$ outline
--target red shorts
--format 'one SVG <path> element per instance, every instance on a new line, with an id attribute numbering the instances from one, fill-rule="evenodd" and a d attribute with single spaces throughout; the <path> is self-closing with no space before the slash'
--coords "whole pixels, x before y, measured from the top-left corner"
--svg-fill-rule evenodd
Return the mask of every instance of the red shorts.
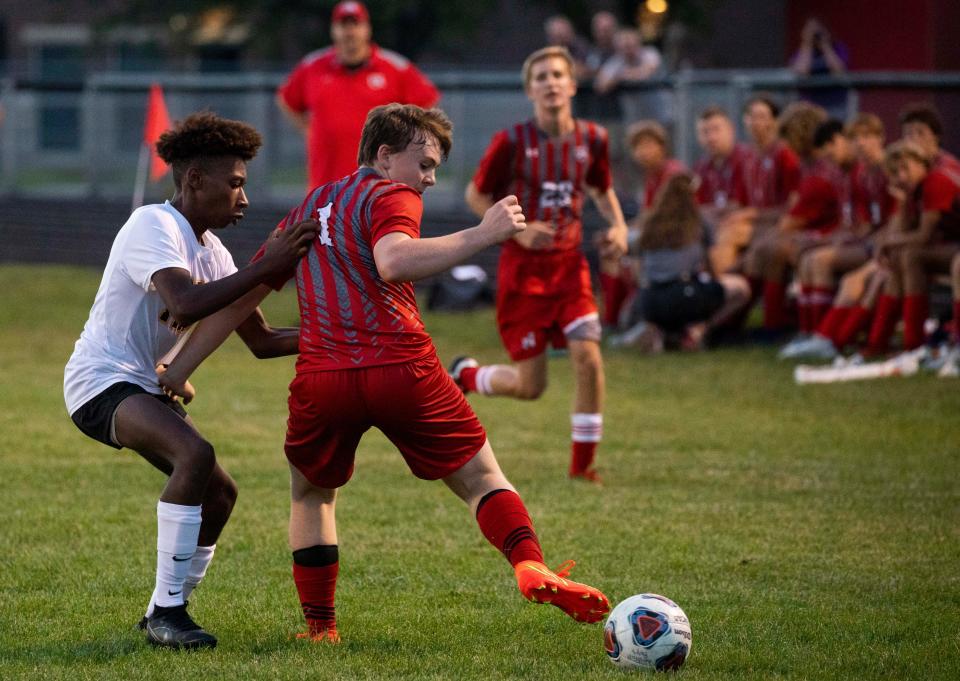
<path id="1" fill-rule="evenodd" d="M 430 480 L 442 478 L 458 470 L 480 450 L 486 440 L 486 433 L 469 404 L 441 365 L 435 353 L 409 362 L 373 367 L 313 372 L 296 375 L 290 386 L 288 426 L 285 445 L 286 457 L 314 486 L 337 489 L 352 477 L 356 450 L 362 435 L 373 425 L 381 430 L 400 451 L 415 476 Z"/>
<path id="2" fill-rule="evenodd" d="M 564 265 L 567 272 L 561 281 L 554 280 L 551 293 L 529 294 L 523 277 L 503 276 L 511 272 L 508 268 L 514 263 L 501 263 L 497 293 L 497 324 L 504 345 L 512 361 L 525 360 L 542 354 L 549 343 L 557 348 L 565 347 L 568 336 L 577 332 L 586 322 L 599 328 L 597 305 L 593 294 L 587 260 L 577 252 L 572 267 Z M 598 336 L 590 335 L 589 340 L 600 340 Z"/>

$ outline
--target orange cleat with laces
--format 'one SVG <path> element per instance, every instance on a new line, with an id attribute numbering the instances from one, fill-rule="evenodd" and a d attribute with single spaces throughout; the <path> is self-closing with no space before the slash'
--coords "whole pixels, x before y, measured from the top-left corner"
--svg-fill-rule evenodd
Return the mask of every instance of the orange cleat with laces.
<path id="1" fill-rule="evenodd" d="M 315 643 L 339 644 L 341 640 L 340 636 L 335 626 L 331 627 L 318 627 L 310 626 L 308 631 L 296 634 L 296 640 L 308 640 Z"/>
<path id="2" fill-rule="evenodd" d="M 591 623 L 601 621 L 609 611 L 609 601 L 603 593 L 593 587 L 566 579 L 574 565 L 574 561 L 567 561 L 554 572 L 538 561 L 528 560 L 519 563 L 514 567 L 518 585 L 523 596 L 533 602 L 554 605 L 578 622 Z"/>

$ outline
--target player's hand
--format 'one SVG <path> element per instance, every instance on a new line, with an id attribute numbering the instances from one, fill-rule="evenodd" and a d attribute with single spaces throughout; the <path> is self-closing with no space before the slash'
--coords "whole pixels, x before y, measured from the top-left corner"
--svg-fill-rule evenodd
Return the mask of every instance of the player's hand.
<path id="1" fill-rule="evenodd" d="M 187 379 L 177 377 L 174 372 L 168 370 L 168 365 L 158 364 L 156 370 L 159 384 L 164 394 L 174 400 L 181 399 L 184 405 L 188 404 L 192 401 L 196 394 L 195 389 Z"/>
<path id="2" fill-rule="evenodd" d="M 524 232 L 527 228 L 526 220 L 516 196 L 510 195 L 502 199 L 489 208 L 484 214 L 480 227 L 493 236 L 495 243 L 499 243 Z"/>
<path id="3" fill-rule="evenodd" d="M 307 219 L 287 229 L 282 230 L 278 228 L 273 231 L 265 244 L 263 257 L 272 272 L 285 272 L 296 266 L 297 262 L 305 255 L 316 236 L 319 230 L 319 223 L 314 219 Z"/>
<path id="4" fill-rule="evenodd" d="M 601 240 L 599 247 L 599 253 L 601 258 L 606 259 L 618 259 L 627 253 L 628 246 L 627 241 L 628 233 L 625 225 L 615 225 L 606 230 Z"/>

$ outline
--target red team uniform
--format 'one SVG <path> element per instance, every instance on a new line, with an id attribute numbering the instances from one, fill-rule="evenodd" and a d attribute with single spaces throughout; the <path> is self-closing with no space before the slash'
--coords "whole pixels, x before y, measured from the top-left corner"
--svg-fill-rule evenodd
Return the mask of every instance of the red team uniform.
<path id="1" fill-rule="evenodd" d="M 285 445 L 286 458 L 317 487 L 336 488 L 346 483 L 352 475 L 355 451 L 363 433 L 374 425 L 399 448 L 412 472 L 422 479 L 438 479 L 453 473 L 474 456 L 486 441 L 485 432 L 465 398 L 441 365 L 421 319 L 411 282 L 391 283 L 380 278 L 372 252 L 379 238 L 397 231 L 418 239 L 423 206 L 420 194 L 411 187 L 385 179 L 373 169 L 364 167 L 336 182 L 317 187 L 279 226 L 283 229 L 315 216 L 322 230 L 295 272 L 301 319 L 301 328 L 296 375 L 290 387 L 288 428 Z M 278 289 L 284 281 L 271 282 Z"/>
<path id="2" fill-rule="evenodd" d="M 732 204 L 743 206 L 749 205 L 749 197 L 744 173 L 746 160 L 751 152 L 744 146 L 737 143 L 729 156 L 719 161 L 711 158 L 703 158 L 694 166 L 694 171 L 699 179 L 699 185 L 696 194 L 697 201 L 703 206 L 711 206 L 717 209 L 723 209 Z"/>
<path id="3" fill-rule="evenodd" d="M 512 239 L 503 245 L 499 261 L 497 295 L 497 320 L 502 340 L 512 360 L 517 361 L 531 358 L 543 353 L 549 341 L 556 347 L 565 346 L 565 335 L 584 322 L 597 319 L 598 313 L 592 290 L 589 268 L 582 251 L 582 212 L 586 185 L 602 193 L 611 187 L 607 132 L 600 125 L 576 119 L 573 132 L 559 139 L 549 138 L 531 120 L 495 134 L 472 180 L 480 194 L 491 194 L 494 202 L 512 193 L 517 196 L 528 222 L 541 221 L 551 223 L 556 230 L 553 245 L 545 250 L 529 250 Z"/>
<path id="4" fill-rule="evenodd" d="M 795 152 L 782 140 L 777 140 L 764 150 L 750 149 L 743 157 L 743 179 L 747 205 L 758 208 L 773 208 L 783 206 L 787 203 L 789 196 L 798 189 L 801 177 L 801 164 Z"/>
<path id="5" fill-rule="evenodd" d="M 857 222 L 871 224 L 872 232 L 884 225 L 893 214 L 897 207 L 896 200 L 889 191 L 889 179 L 882 166 L 857 162 L 852 171 L 850 179 L 853 214 Z"/>
<path id="6" fill-rule="evenodd" d="M 659 191 L 671 177 L 687 172 L 686 166 L 680 160 L 671 158 L 666 160 L 658 172 L 652 172 L 648 171 L 645 176 L 642 204 L 645 210 L 649 210 L 653 205 Z"/>
<path id="7" fill-rule="evenodd" d="M 411 103 L 428 109 L 440 99 L 437 89 L 414 65 L 397 53 L 372 45 L 369 59 L 359 67 L 350 68 L 340 63 L 332 46 L 305 56 L 279 90 L 278 94 L 289 108 L 297 112 L 311 112 L 307 140 L 308 172 L 310 188 L 336 180 L 357 169 L 357 152 L 362 130 L 368 111 L 374 107 L 393 102 Z"/>
<path id="8" fill-rule="evenodd" d="M 811 233 L 819 237 L 824 237 L 843 225 L 850 225 L 852 216 L 850 175 L 828 160 L 821 159 L 813 164 L 799 185 L 797 201 L 787 213 L 792 216 L 806 221 L 805 232 Z"/>

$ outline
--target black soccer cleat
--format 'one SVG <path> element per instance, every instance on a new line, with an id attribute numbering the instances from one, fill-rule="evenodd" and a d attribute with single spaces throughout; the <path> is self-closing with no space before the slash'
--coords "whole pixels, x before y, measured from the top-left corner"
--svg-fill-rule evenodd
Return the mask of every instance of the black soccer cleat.
<path id="1" fill-rule="evenodd" d="M 155 606 L 153 614 L 147 619 L 145 628 L 147 636 L 147 642 L 151 645 L 176 649 L 215 648 L 218 640 L 199 626 L 189 615 L 185 605 L 170 607 Z"/>
<path id="2" fill-rule="evenodd" d="M 480 365 L 474 358 L 467 356 L 458 356 L 452 360 L 448 370 L 448 373 L 458 387 L 464 392 L 468 392 L 465 388 L 461 381 L 461 374 L 464 369 L 469 368 L 475 368 Z"/>

